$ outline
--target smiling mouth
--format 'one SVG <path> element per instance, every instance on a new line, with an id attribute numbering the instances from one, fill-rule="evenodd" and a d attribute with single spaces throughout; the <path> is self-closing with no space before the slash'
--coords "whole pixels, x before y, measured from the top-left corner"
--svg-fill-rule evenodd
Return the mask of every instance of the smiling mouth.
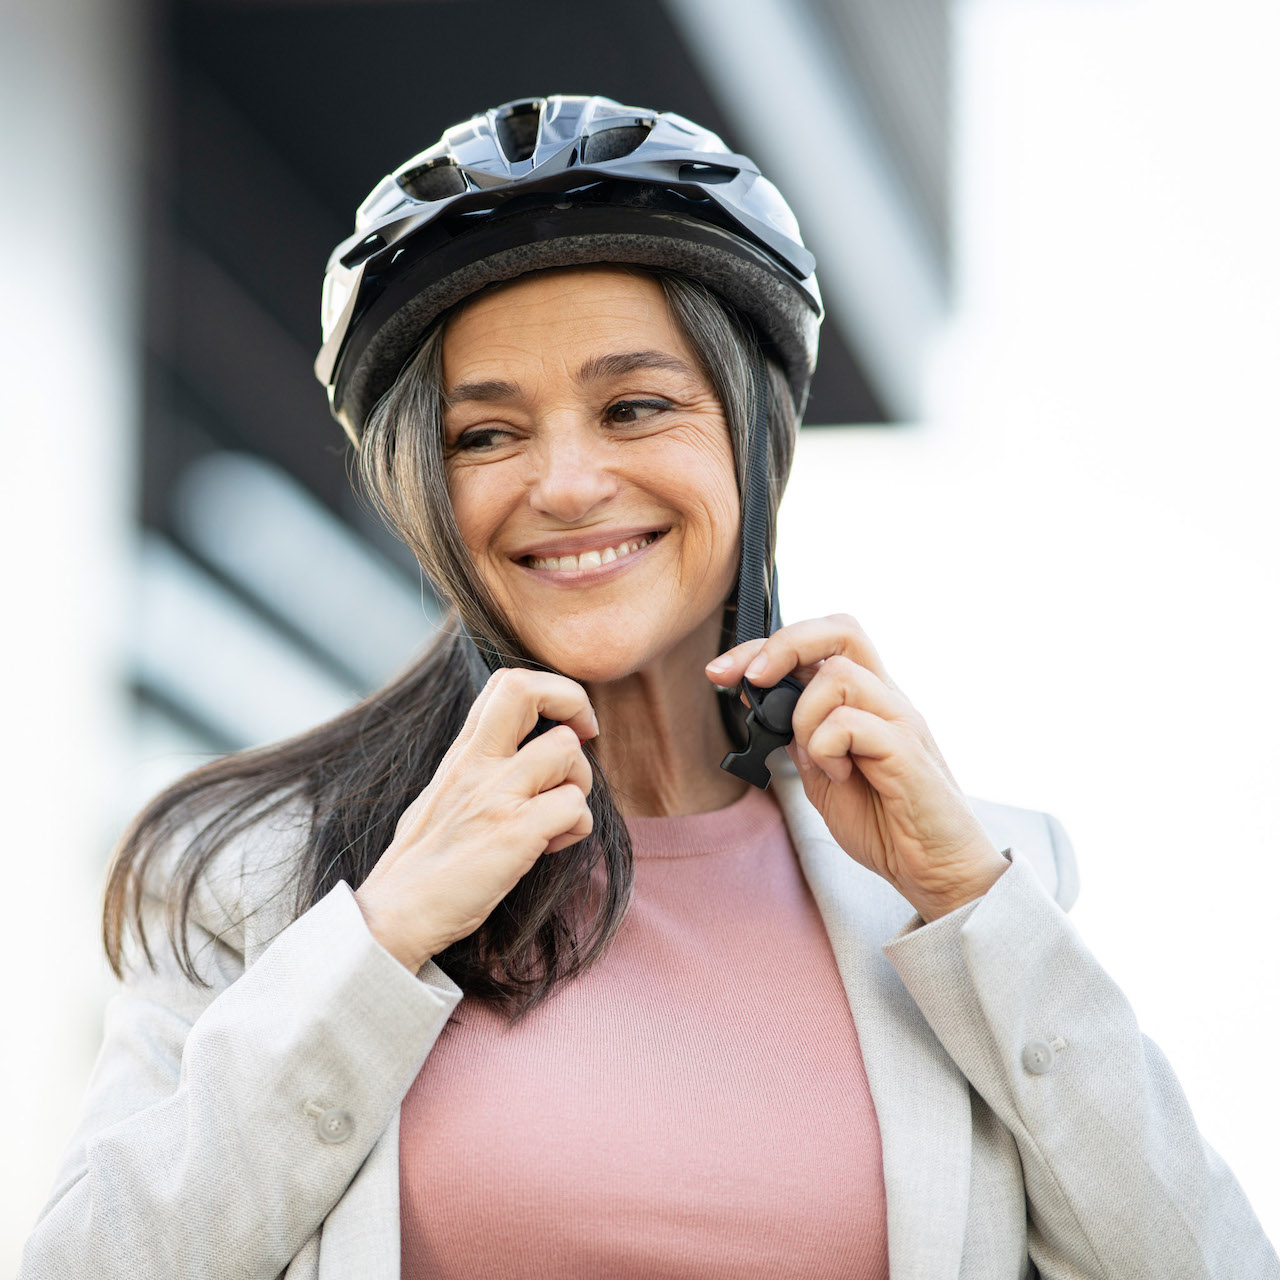
<path id="1" fill-rule="evenodd" d="M 577 554 L 550 557 L 526 556 L 520 562 L 533 569 L 564 572 L 598 568 L 630 556 L 650 545 L 664 534 L 666 530 L 656 530 L 613 546 L 590 550 Z"/>

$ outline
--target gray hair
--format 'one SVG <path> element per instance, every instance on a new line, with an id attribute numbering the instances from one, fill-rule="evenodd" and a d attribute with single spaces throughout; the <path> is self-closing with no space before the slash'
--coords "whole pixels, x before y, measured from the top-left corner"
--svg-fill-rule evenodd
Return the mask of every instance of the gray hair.
<path id="1" fill-rule="evenodd" d="M 209 761 L 166 788 L 133 819 L 113 854 L 104 902 L 103 943 L 114 972 L 123 977 L 125 934 L 136 932 L 145 961 L 155 967 L 145 925 L 157 897 L 164 900 L 171 948 L 191 982 L 208 985 L 196 969 L 188 918 L 200 878 L 222 848 L 270 814 L 302 799 L 311 816 L 305 844 L 293 867 L 296 915 L 316 904 L 341 881 L 359 888 L 393 840 L 402 814 L 432 779 L 463 725 L 472 701 L 467 643 L 455 624 L 460 614 L 474 635 L 518 661 L 530 662 L 478 576 L 455 522 L 445 480 L 442 434 L 441 336 L 437 327 L 371 414 L 357 461 L 365 496 L 407 544 L 456 611 L 449 624 L 402 673 L 333 719 L 285 741 Z M 471 1000 L 488 1004 L 514 1023 L 603 954 L 624 920 L 634 881 L 629 832 L 588 743 L 594 783 L 588 799 L 594 824 L 590 837 L 535 863 L 480 926 L 433 958 Z M 652 271 L 722 403 L 732 442 L 740 493 L 744 491 L 753 337 L 746 323 L 701 284 Z M 771 395 L 770 528 L 792 460 L 796 419 L 785 377 L 769 362 Z M 197 814 L 205 818 L 170 868 L 165 862 L 172 838 Z M 741 706 L 734 697 L 718 700 L 731 738 L 741 722 Z M 595 865 L 604 870 L 600 895 L 587 892 Z M 150 884 L 156 870 L 165 872 L 160 885 Z"/>

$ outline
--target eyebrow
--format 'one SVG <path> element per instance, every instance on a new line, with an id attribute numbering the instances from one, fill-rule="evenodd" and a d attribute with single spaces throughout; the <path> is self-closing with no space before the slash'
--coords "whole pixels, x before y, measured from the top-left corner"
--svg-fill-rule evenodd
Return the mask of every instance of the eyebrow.
<path id="1" fill-rule="evenodd" d="M 664 369 L 691 377 L 696 375 L 688 363 L 678 357 L 665 352 L 649 350 L 623 353 L 613 353 L 591 358 L 580 367 L 575 379 L 581 383 L 591 383 L 620 377 L 639 369 Z M 461 384 L 446 392 L 446 401 L 449 406 L 466 402 L 494 403 L 519 399 L 522 393 L 518 384 L 501 380 L 486 380 Z"/>
<path id="2" fill-rule="evenodd" d="M 619 377 L 638 369 L 665 369 L 692 377 L 694 372 L 684 360 L 665 352 L 649 350 L 598 356 L 586 361 L 578 371 L 577 381 L 586 383 Z"/>

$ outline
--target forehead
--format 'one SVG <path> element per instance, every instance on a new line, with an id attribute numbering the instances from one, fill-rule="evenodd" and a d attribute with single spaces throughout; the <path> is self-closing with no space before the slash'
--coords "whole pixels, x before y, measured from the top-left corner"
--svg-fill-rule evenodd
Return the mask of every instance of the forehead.
<path id="1" fill-rule="evenodd" d="M 537 272 L 492 289 L 463 306 L 448 322 L 443 333 L 443 355 L 446 386 L 482 371 L 492 376 L 513 365 L 537 365 L 578 369 L 584 358 L 617 350 L 666 350 L 696 366 L 697 361 L 670 310 L 662 286 L 651 276 L 613 267 L 586 267 Z"/>

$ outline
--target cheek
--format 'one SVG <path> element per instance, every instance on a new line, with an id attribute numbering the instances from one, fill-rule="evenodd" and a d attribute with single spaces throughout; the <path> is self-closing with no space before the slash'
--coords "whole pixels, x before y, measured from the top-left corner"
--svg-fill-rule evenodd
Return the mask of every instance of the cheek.
<path id="1" fill-rule="evenodd" d="M 733 451 L 726 429 L 722 428 L 720 435 L 711 442 L 707 449 L 708 455 L 704 481 L 707 505 L 712 514 L 717 533 L 723 537 L 736 542 L 740 517 L 740 502 Z"/>
<path id="2" fill-rule="evenodd" d="M 462 470 L 449 478 L 448 486 L 454 521 L 476 571 L 491 591 L 498 587 L 498 576 L 486 553 L 502 524 L 506 507 L 501 485 L 494 482 L 496 478 L 479 468 Z"/>
<path id="3" fill-rule="evenodd" d="M 730 457 L 722 472 L 717 477 L 717 482 L 708 497 L 708 505 L 713 518 L 717 534 L 724 540 L 737 542 L 740 519 L 740 497 Z"/>
<path id="4" fill-rule="evenodd" d="M 732 450 L 726 435 L 719 439 L 703 439 L 691 443 L 677 471 L 684 479 L 680 504 L 688 515 L 686 552 L 690 569 L 717 578 L 736 571 L 739 557 L 740 505 Z"/>
<path id="5" fill-rule="evenodd" d="M 495 485 L 483 483 L 479 469 L 468 468 L 460 470 L 449 476 L 448 490 L 456 524 L 464 542 L 474 555 L 478 555 L 488 541 L 499 519 L 499 504 Z"/>
<path id="6" fill-rule="evenodd" d="M 741 518 L 738 490 L 732 482 L 723 492 L 717 495 L 718 500 L 712 512 L 713 535 L 707 561 L 708 576 L 712 578 L 717 597 L 723 598 L 732 590 L 739 569 L 741 557 L 740 530 Z"/>

